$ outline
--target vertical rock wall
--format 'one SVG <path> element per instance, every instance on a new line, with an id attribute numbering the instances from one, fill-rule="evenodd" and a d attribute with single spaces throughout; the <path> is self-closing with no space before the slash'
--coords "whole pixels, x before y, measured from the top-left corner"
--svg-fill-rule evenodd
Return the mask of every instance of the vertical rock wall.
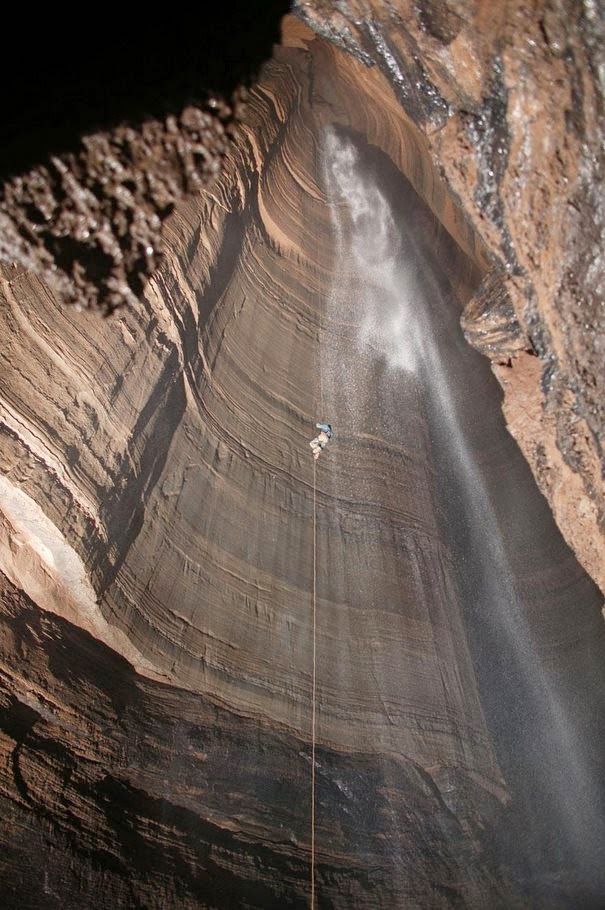
<path id="1" fill-rule="evenodd" d="M 284 43 L 252 96 L 249 125 L 221 183 L 177 211 L 167 227 L 167 255 L 138 310 L 123 311 L 107 322 L 65 310 L 35 277 L 12 269 L 3 272 L 2 490 L 2 799 L 6 821 L 3 887 L 15 906 L 117 906 L 299 907 L 308 902 L 313 475 L 307 440 L 322 401 L 320 341 L 340 328 L 326 320 L 326 300 L 333 287 L 336 243 L 322 164 L 323 127 L 336 123 L 390 165 L 432 246 L 431 254 L 456 316 L 488 270 L 490 259 L 436 177 L 421 134 L 404 115 L 388 80 L 289 22 Z M 523 855 L 502 848 L 523 829 L 518 771 L 503 779 L 496 696 L 481 688 L 491 681 L 478 661 L 456 553 L 444 530 L 447 518 L 425 410 L 412 395 L 400 423 L 409 442 L 399 448 L 390 444 L 386 421 L 375 437 L 345 431 L 321 462 L 317 485 L 319 634 L 317 886 L 327 907 L 511 906 L 528 892 L 541 900 L 543 885 L 519 880 Z M 549 524 L 541 563 L 516 566 L 555 661 L 564 652 L 572 670 L 598 647 L 594 594 Z M 475 441 L 501 499 L 498 475 L 522 474 L 516 452 L 495 422 L 492 437 Z M 569 607 L 580 591 L 584 603 L 579 644 L 559 639 Z M 542 617 L 540 596 L 555 574 L 556 609 Z M 498 394 L 482 373 L 476 397 Z"/>
<path id="2" fill-rule="evenodd" d="M 605 591 L 604 483 L 603 344 L 605 333 L 603 242 L 603 11 L 600 3 L 545 0 L 530 5 L 512 0 L 495 6 L 488 0 L 462 4 L 454 0 L 407 0 L 375 5 L 349 0 L 336 8 L 323 0 L 302 0 L 295 5 L 299 14 L 318 32 L 388 80 L 399 104 L 416 124 L 430 157 L 488 250 L 493 276 L 467 310 L 465 324 L 468 339 L 490 358 L 505 393 L 504 409 L 509 427 L 521 447 L 565 537 L 591 575 Z"/>

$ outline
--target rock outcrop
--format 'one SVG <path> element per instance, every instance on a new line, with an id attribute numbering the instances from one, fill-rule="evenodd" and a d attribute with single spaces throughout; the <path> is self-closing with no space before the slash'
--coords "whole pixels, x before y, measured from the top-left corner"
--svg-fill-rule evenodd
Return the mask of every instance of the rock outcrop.
<path id="1" fill-rule="evenodd" d="M 405 23 L 444 57 L 432 95 L 416 85 L 418 110 L 408 105 L 400 73 L 408 46 L 393 48 L 389 21 L 333 20 L 330 37 L 346 43 L 346 53 L 292 18 L 249 103 L 248 118 L 219 182 L 178 207 L 164 225 L 164 258 L 137 307 L 122 308 L 108 321 L 67 307 L 38 277 L 22 268 L 3 267 L 1 290 L 2 349 L 0 531 L 1 602 L 0 715 L 2 838 L 1 884 L 9 907 L 303 907 L 309 892 L 313 543 L 315 514 L 318 624 L 317 829 L 317 905 L 331 907 L 565 906 L 596 901 L 601 886 L 599 798 L 603 767 L 605 636 L 598 591 L 567 549 L 500 414 L 501 393 L 485 359 L 463 342 L 459 321 L 474 344 L 498 362 L 510 419 L 524 435 L 515 402 L 549 416 L 555 379 L 538 402 L 543 360 L 534 326 L 545 321 L 546 283 L 529 294 L 529 279 L 505 258 L 520 238 L 504 237 L 493 207 L 467 205 L 483 176 L 453 180 L 456 141 L 479 123 L 485 83 L 456 96 L 456 80 L 445 94 L 447 67 L 457 62 L 463 80 L 472 32 L 461 11 L 436 13 L 425 3 Z M 409 224 L 410 248 L 424 267 L 416 278 L 417 307 L 431 314 L 443 374 L 465 441 L 453 442 L 442 421 L 444 407 L 424 364 L 419 380 L 389 369 L 385 355 L 363 355 L 343 248 L 347 219 L 336 225 L 333 181 L 325 159 L 329 130 L 349 143 L 398 223 Z M 313 473 L 307 440 L 317 416 L 333 418 L 338 436 Z M 466 489 L 460 463 L 467 458 L 483 498 Z M 316 5 L 304 13 L 323 32 L 331 16 Z M 555 472 L 555 457 L 542 433 L 543 471 Z M 587 486 L 587 523 L 599 492 Z M 533 323 L 520 301 L 537 300 Z M 588 568 L 590 551 L 573 539 Z"/>
<path id="2" fill-rule="evenodd" d="M 297 7 L 311 27 L 373 69 L 378 69 L 423 137 L 424 146 L 458 204 L 487 248 L 492 270 L 489 286 L 468 307 L 464 319 L 468 339 L 490 358 L 505 393 L 504 408 L 509 429 L 521 447 L 565 537 L 589 573 L 605 592 L 605 428 L 603 372 L 605 328 L 603 243 L 605 220 L 602 188 L 604 163 L 603 110 L 605 87 L 603 83 L 604 12 L 600 3 L 541 2 L 532 6 L 512 0 L 495 9 L 490 2 L 461 3 L 451 0 L 369 5 L 355 0 L 337 6 L 318 0 L 299 0 Z"/>
<path id="3" fill-rule="evenodd" d="M 591 576 L 605 591 L 603 355 L 603 164 L 603 12 L 598 3 L 545 0 L 532 7 L 510 0 L 494 15 L 491 4 L 400 0 L 388 5 L 351 1 L 335 6 L 322 0 L 299 0 L 295 11 L 315 30 L 366 66 L 369 86 L 385 80 L 392 88 L 395 102 L 418 128 L 423 154 L 430 156 L 450 195 L 484 244 L 491 268 L 489 279 L 463 317 L 468 339 L 490 358 L 505 392 L 504 414 L 564 535 Z M 161 259 L 164 244 L 163 223 L 176 202 L 214 179 L 245 109 L 246 90 L 234 85 L 252 72 L 266 46 L 259 19 L 246 4 L 232 12 L 239 26 L 222 49 L 227 29 L 222 16 L 199 37 L 169 29 L 159 45 L 137 21 L 131 43 L 147 46 L 137 88 L 121 93 L 121 80 L 127 79 L 122 50 L 130 33 L 99 33 L 98 46 L 87 36 L 83 61 L 77 56 L 67 72 L 55 66 L 46 82 L 47 104 L 39 104 L 40 80 L 32 79 L 33 92 L 13 93 L 0 159 L 1 260 L 35 271 L 66 300 L 107 311 L 136 299 Z M 103 71 L 112 100 L 113 118 L 86 75 L 87 103 L 72 91 L 73 69 Z M 48 61 L 49 30 L 45 30 L 32 53 Z M 283 3 L 263 5 L 264 16 L 278 18 Z M 72 107 L 70 125 L 61 126 L 66 94 Z M 36 128 L 22 114 L 34 105 Z M 23 174 L 19 169 L 32 162 L 37 166 Z M 199 84 L 209 87 L 200 102 Z M 185 48 L 176 64 L 178 44 Z M 74 59 L 73 45 L 64 53 Z"/>
<path id="4" fill-rule="evenodd" d="M 15 60 L 7 54 L 0 63 L 0 79 L 12 89 L 6 93 L 0 130 L 0 260 L 34 272 L 66 302 L 106 314 L 124 304 L 134 305 L 162 257 L 162 226 L 178 201 L 194 194 L 214 180 L 245 112 L 247 88 L 279 37 L 279 18 L 289 9 L 286 0 L 266 0 L 261 17 L 252 3 L 234 2 L 186 22 L 172 15 L 156 17 L 122 9 L 118 20 L 110 13 L 96 19 L 94 28 L 77 28 L 54 9 L 31 15 L 29 10 L 15 10 L 13 32 L 27 37 L 27 59 L 15 80 Z"/>

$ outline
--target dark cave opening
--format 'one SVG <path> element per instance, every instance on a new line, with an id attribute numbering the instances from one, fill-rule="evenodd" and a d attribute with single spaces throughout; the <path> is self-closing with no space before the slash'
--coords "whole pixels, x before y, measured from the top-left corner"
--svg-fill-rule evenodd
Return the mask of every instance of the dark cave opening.
<path id="1" fill-rule="evenodd" d="M 205 104 L 210 96 L 223 97 L 228 105 L 233 93 L 240 85 L 250 85 L 279 40 L 280 20 L 292 6 L 288 0 L 267 0 L 263 2 L 234 1 L 195 12 L 174 9 L 158 11 L 101 8 L 87 11 L 88 23 L 80 22 L 77 12 L 67 17 L 62 11 L 13 8 L 6 36 L 14 51 L 2 55 L 0 74 L 4 86 L 3 115 L 0 125 L 0 181 L 47 162 L 49 157 L 78 150 L 82 136 L 126 123 L 136 127 L 145 120 L 179 113 L 189 103 Z M 15 60 L 25 34 L 28 47 Z"/>

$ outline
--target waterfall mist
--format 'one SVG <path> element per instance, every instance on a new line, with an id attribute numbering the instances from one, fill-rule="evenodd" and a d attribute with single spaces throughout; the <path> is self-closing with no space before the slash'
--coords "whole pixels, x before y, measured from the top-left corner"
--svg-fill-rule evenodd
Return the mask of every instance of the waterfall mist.
<path id="1" fill-rule="evenodd" d="M 338 436 L 367 445 L 374 436 L 391 444 L 398 454 L 393 469 L 404 470 L 411 436 L 425 433 L 430 459 L 423 467 L 429 477 L 442 538 L 456 566 L 456 584 L 461 605 L 459 621 L 453 614 L 448 621 L 462 623 L 476 673 L 483 711 L 511 799 L 507 820 L 511 830 L 499 832 L 500 859 L 514 860 L 529 892 L 565 889 L 588 900 L 602 892 L 605 827 L 600 745 L 605 715 L 604 688 L 594 689 L 594 679 L 603 681 L 603 636 L 598 592 L 573 561 L 519 453 L 504 429 L 499 391 L 486 362 L 465 343 L 459 326 L 460 306 L 443 265 L 437 259 L 438 226 L 427 234 L 427 221 L 418 217 L 418 200 L 407 211 L 405 202 L 416 195 L 401 184 L 399 196 L 388 195 L 394 190 L 373 157 L 347 136 L 330 128 L 325 134 L 325 177 L 338 253 L 338 269 L 324 315 L 320 341 L 322 394 Z M 349 477 L 337 444 L 330 456 L 339 461 L 333 488 L 334 495 L 371 499 L 374 479 Z M 416 563 L 410 569 L 419 578 L 415 596 L 431 600 Z M 376 686 L 385 700 L 393 680 L 376 679 Z M 574 614 L 563 611 L 559 601 L 571 592 Z M 537 588 L 532 581 L 541 568 L 547 581 Z"/>

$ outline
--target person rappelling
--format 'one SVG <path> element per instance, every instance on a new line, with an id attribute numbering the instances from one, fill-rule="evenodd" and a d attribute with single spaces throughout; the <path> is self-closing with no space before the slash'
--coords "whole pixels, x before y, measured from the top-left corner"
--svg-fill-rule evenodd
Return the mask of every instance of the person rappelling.
<path id="1" fill-rule="evenodd" d="M 316 423 L 316 428 L 320 431 L 314 439 L 309 443 L 315 460 L 317 460 L 329 441 L 333 436 L 333 431 L 331 425 L 326 423 Z"/>

